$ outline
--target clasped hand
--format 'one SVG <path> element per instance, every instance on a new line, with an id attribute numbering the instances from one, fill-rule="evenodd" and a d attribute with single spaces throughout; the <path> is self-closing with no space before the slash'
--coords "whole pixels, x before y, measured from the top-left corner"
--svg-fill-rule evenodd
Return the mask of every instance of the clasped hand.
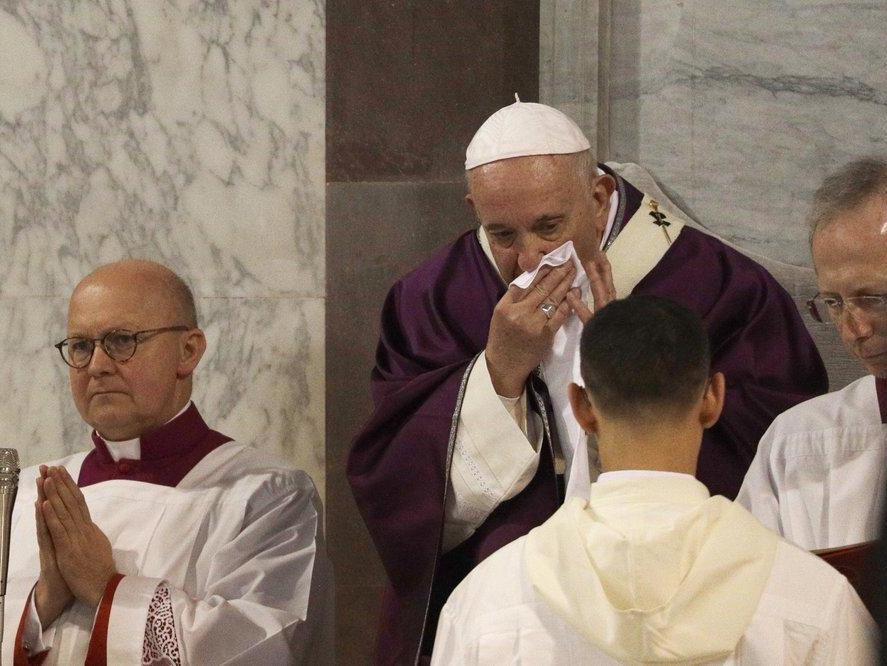
<path id="1" fill-rule="evenodd" d="M 110 542 L 100 528 L 93 523 L 82 492 L 64 468 L 41 466 L 37 484 L 38 499 L 35 504 L 36 527 L 41 571 L 35 591 L 35 603 L 42 626 L 48 627 L 75 598 L 95 608 L 99 603 L 109 580 L 115 575 L 116 571 Z"/>
<path id="2" fill-rule="evenodd" d="M 583 300 L 579 289 L 572 286 L 577 270 L 571 261 L 555 268 L 543 267 L 537 274 L 533 283 L 525 290 L 511 285 L 495 307 L 491 321 L 486 352 L 487 363 L 494 389 L 500 396 L 515 397 L 521 395 L 527 376 L 539 365 L 550 348 L 555 334 L 573 312 L 585 324 L 594 314 Z M 597 310 L 616 298 L 616 294 L 610 265 L 604 253 L 600 253 L 584 265 Z M 556 308 L 549 318 L 542 309 L 543 304 L 550 304 Z"/>

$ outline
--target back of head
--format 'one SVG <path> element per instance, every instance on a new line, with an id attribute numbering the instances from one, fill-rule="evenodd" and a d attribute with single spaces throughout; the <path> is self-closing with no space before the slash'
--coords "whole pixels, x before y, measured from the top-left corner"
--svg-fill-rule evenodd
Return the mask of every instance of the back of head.
<path id="1" fill-rule="evenodd" d="M 865 157 L 845 164 L 826 178 L 816 192 L 808 219 L 811 241 L 817 232 L 827 226 L 843 213 L 857 209 L 875 197 L 887 197 L 887 157 Z"/>
<path id="2" fill-rule="evenodd" d="M 586 388 L 598 410 L 609 418 L 641 421 L 681 414 L 692 406 L 702 394 L 709 376 L 710 356 L 708 339 L 701 320 L 695 313 L 666 299 L 653 296 L 632 296 L 612 302 L 595 314 L 583 330 L 580 346 L 582 377 Z"/>

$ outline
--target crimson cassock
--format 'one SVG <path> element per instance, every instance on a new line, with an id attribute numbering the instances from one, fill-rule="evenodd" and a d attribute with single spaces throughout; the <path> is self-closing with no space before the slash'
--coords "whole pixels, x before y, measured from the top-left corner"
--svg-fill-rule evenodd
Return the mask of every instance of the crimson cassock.
<path id="1" fill-rule="evenodd" d="M 395 283 L 385 302 L 372 385 L 375 412 L 354 442 L 348 462 L 348 476 L 356 499 L 389 576 L 390 586 L 384 597 L 377 654 L 378 663 L 412 663 L 429 652 L 440 608 L 456 585 L 480 560 L 549 518 L 563 501 L 553 466 L 554 419 L 546 418 L 545 442 L 536 476 L 520 494 L 500 505 L 465 543 L 444 554 L 440 551 L 450 463 L 467 377 L 478 354 L 484 350 L 493 309 L 506 290 L 472 230 L 439 251 L 420 267 Z M 702 317 L 710 337 L 714 370 L 724 372 L 728 384 L 724 410 L 719 423 L 705 433 L 696 476 L 713 492 L 735 497 L 759 439 L 776 415 L 795 404 L 826 391 L 828 383 L 824 366 L 790 296 L 761 266 L 718 240 L 686 226 L 658 262 L 631 292 L 664 296 L 690 308 Z M 613 228 L 623 231 L 628 224 L 645 224 L 637 214 L 644 195 L 612 171 L 624 200 Z M 547 389 L 538 374 L 530 377 L 527 395 L 534 410 L 551 415 Z"/>

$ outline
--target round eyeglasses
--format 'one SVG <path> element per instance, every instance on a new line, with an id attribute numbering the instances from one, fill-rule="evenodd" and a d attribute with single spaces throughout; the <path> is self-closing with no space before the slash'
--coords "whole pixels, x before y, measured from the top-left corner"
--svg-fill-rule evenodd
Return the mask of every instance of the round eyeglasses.
<path id="1" fill-rule="evenodd" d="M 807 302 L 808 311 L 817 322 L 824 322 L 829 319 L 839 323 L 846 308 L 852 316 L 856 312 L 875 317 L 882 317 L 887 315 L 887 294 L 862 295 L 843 298 L 839 296 L 817 294 Z"/>
<path id="2" fill-rule="evenodd" d="M 117 362 L 124 363 L 133 357 L 140 343 L 156 335 L 167 332 L 191 330 L 189 326 L 180 325 L 132 332 L 121 328 L 109 331 L 100 338 L 94 339 L 79 337 L 67 338 L 53 346 L 60 352 L 65 363 L 73 368 L 78 369 L 84 368 L 91 362 L 97 342 L 110 358 Z"/>

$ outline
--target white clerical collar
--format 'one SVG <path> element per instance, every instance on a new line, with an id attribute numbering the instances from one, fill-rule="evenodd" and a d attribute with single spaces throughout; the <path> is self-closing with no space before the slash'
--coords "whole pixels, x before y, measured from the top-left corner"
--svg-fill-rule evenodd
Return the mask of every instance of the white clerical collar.
<path id="1" fill-rule="evenodd" d="M 649 477 L 655 476 L 660 477 L 683 477 L 696 478 L 691 475 L 682 473 L 652 470 L 618 470 L 616 471 L 602 472 L 598 477 L 596 483 L 605 483 L 608 481 L 630 478 Z"/>
<path id="2" fill-rule="evenodd" d="M 121 459 L 136 460 L 141 460 L 141 453 L 140 438 L 138 438 L 122 441 L 109 441 L 102 436 L 101 433 L 98 433 L 104 442 L 112 459 L 116 462 Z M 183 414 L 192 403 L 189 401 L 174 417 L 162 425 L 168 424 Z"/>

